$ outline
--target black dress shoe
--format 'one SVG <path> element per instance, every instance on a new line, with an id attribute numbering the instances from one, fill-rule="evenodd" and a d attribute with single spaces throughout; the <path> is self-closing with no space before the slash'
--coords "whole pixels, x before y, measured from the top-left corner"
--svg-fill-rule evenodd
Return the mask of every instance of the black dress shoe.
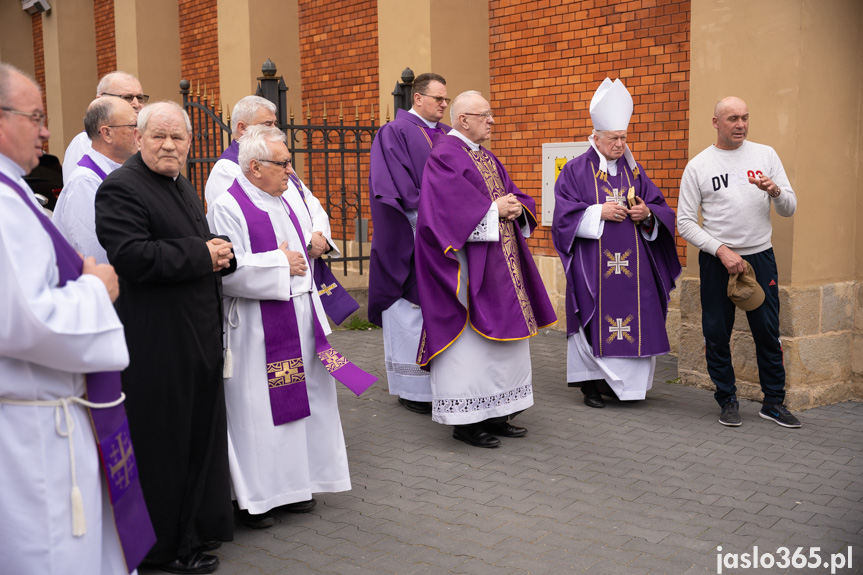
<path id="1" fill-rule="evenodd" d="M 270 527 L 275 524 L 275 519 L 267 513 L 261 514 L 250 514 L 247 510 L 235 510 L 236 516 L 243 525 L 251 529 L 262 529 Z"/>
<path id="2" fill-rule="evenodd" d="M 584 401 L 585 405 L 594 408 L 605 408 L 605 403 L 600 394 L 596 393 L 597 394 L 584 395 Z"/>
<path id="3" fill-rule="evenodd" d="M 422 414 L 428 414 L 432 413 L 432 402 L 427 402 L 413 401 L 399 397 L 398 402 L 402 405 L 408 410 L 415 413 Z"/>
<path id="4" fill-rule="evenodd" d="M 605 404 L 600 393 L 597 380 L 588 381 L 582 382 L 581 387 L 582 392 L 584 395 L 584 404 L 593 408 L 601 408 L 605 407 Z"/>
<path id="5" fill-rule="evenodd" d="M 477 447 L 488 448 L 495 448 L 500 446 L 500 440 L 486 431 L 481 427 L 476 425 L 469 425 L 465 426 L 455 426 L 453 433 L 453 438 Z"/>
<path id="6" fill-rule="evenodd" d="M 485 431 L 496 436 L 499 436 L 511 438 L 517 438 L 524 437 L 528 430 L 525 428 L 514 426 L 505 421 L 501 422 L 486 423 L 485 427 Z"/>
<path id="7" fill-rule="evenodd" d="M 196 552 L 189 556 L 177 558 L 173 561 L 154 565 L 156 568 L 166 572 L 180 574 L 204 574 L 213 573 L 219 565 L 219 558 L 215 556 L 199 552 Z"/>
<path id="8" fill-rule="evenodd" d="M 315 499 L 309 499 L 311 500 L 296 502 L 280 506 L 278 509 L 290 513 L 308 513 L 315 507 L 317 503 Z"/>
<path id="9" fill-rule="evenodd" d="M 196 551 L 203 552 L 212 551 L 219 548 L 222 545 L 222 541 L 216 540 L 209 541 L 202 543 L 198 548 L 197 546 Z"/>

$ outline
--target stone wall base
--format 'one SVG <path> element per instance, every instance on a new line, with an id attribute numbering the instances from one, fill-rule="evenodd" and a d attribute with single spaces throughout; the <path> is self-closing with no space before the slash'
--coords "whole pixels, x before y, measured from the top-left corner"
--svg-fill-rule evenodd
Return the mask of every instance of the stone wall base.
<path id="1" fill-rule="evenodd" d="M 786 386 L 786 405 L 790 411 L 801 411 L 814 407 L 848 401 L 863 401 L 863 377 L 845 381 L 822 382 L 806 386 Z M 709 377 L 705 374 L 681 369 L 679 373 L 681 384 L 714 392 L 715 387 Z M 738 398 L 762 402 L 763 396 L 759 383 L 738 379 L 736 381 Z"/>
<path id="2" fill-rule="evenodd" d="M 850 400 L 863 401 L 863 282 L 851 281 L 826 284 L 780 286 L 780 329 L 786 373 L 786 403 L 789 409 L 798 410 Z M 679 372 L 682 384 L 713 390 L 713 385 L 707 373 L 701 322 L 700 283 L 698 278 L 686 277 L 679 282 L 680 300 Z M 731 339 L 731 349 L 739 397 L 760 401 L 763 397 L 760 389 L 755 350 L 745 314 L 738 309 Z"/>

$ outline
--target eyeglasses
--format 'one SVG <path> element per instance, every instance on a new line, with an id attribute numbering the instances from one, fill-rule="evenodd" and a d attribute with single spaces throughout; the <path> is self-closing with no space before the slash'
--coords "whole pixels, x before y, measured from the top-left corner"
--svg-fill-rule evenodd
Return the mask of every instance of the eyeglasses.
<path id="1" fill-rule="evenodd" d="M 282 168 L 284 169 L 292 164 L 290 159 L 283 161 L 277 161 L 265 159 L 255 159 L 260 162 L 264 162 L 272 164 Z"/>
<path id="2" fill-rule="evenodd" d="M 483 117 L 487 119 L 489 119 L 493 117 L 493 112 L 491 110 L 481 113 L 462 113 L 462 115 L 477 116 Z"/>
<path id="3" fill-rule="evenodd" d="M 441 103 L 445 102 L 448 104 L 452 101 L 450 100 L 452 99 L 441 96 L 435 96 L 419 93 L 419 95 L 427 97 L 434 99 L 437 104 L 441 104 Z"/>
<path id="4" fill-rule="evenodd" d="M 120 98 L 126 101 L 131 104 L 133 100 L 137 99 L 139 103 L 144 104 L 148 102 L 149 96 L 145 94 L 129 94 L 123 95 L 107 93 L 102 93 L 101 96 L 110 96 Z"/>
<path id="5" fill-rule="evenodd" d="M 18 115 L 27 117 L 35 124 L 41 128 L 46 124 L 47 116 L 41 111 L 37 111 L 30 113 L 25 112 L 6 107 L 0 107 L 0 110 L 10 113 Z"/>
<path id="6" fill-rule="evenodd" d="M 127 124 L 125 125 L 104 125 L 103 127 L 115 128 L 122 127 L 136 128 L 138 124 Z"/>

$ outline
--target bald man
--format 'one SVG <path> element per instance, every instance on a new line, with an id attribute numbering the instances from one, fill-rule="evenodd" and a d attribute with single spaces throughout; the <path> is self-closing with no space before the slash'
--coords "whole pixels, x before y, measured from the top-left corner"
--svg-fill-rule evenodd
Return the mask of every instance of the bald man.
<path id="1" fill-rule="evenodd" d="M 107 254 L 96 237 L 95 224 L 95 199 L 97 190 L 106 176 L 118 168 L 138 150 L 135 138 L 137 113 L 129 103 L 119 98 L 96 98 L 90 105 L 84 119 L 85 131 L 92 145 L 92 149 L 83 155 L 65 184 L 54 211 L 53 222 L 77 251 L 85 256 L 93 256 L 98 263 L 108 263 Z"/>
<path id="2" fill-rule="evenodd" d="M 721 407 L 720 424 L 734 427 L 741 425 L 729 342 L 734 323 L 735 305 L 726 294 L 730 276 L 745 273 L 750 266 L 765 295 L 763 304 L 746 312 L 756 349 L 759 377 L 764 399 L 759 415 L 786 428 L 798 428 L 802 424 L 785 408 L 785 376 L 779 330 L 778 276 L 771 240 L 771 205 L 779 216 L 790 217 L 796 212 L 797 199 L 778 156 L 773 148 L 748 141 L 749 111 L 746 102 L 736 97 L 725 97 L 716 104 L 712 123 L 717 132 L 717 142 L 696 156 L 687 164 L 681 183 L 678 212 L 678 228 L 681 236 L 700 250 L 699 256 L 702 314 L 708 372 L 716 387 L 715 398 Z M 698 224 L 699 207 L 703 216 L 703 225 Z"/>
<path id="3" fill-rule="evenodd" d="M 143 93 L 142 87 L 138 79 L 133 75 L 120 71 L 114 71 L 102 77 L 97 85 L 96 98 L 109 97 L 124 100 L 132 106 L 136 114 L 141 110 L 150 97 Z M 77 167 L 79 160 L 92 149 L 90 138 L 85 130 L 74 137 L 65 151 L 63 160 L 63 176 L 64 184 L 68 184 L 71 174 Z"/>

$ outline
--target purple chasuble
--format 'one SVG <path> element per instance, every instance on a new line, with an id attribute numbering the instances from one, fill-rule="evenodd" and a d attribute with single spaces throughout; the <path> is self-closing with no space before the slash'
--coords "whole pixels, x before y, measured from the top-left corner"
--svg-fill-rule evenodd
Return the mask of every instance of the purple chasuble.
<path id="1" fill-rule="evenodd" d="M 84 154 L 78 162 L 77 165 L 88 168 L 98 175 L 103 182 L 107 175 L 88 154 Z"/>
<path id="2" fill-rule="evenodd" d="M 417 362 L 423 366 L 457 339 L 469 321 L 474 330 L 489 339 L 503 341 L 523 339 L 537 334 L 539 329 L 556 323 L 556 317 L 544 286 L 517 222 L 498 219 L 500 238 L 498 242 L 467 242 L 468 238 L 485 216 L 495 199 L 512 192 L 521 202 L 531 230 L 537 226 L 534 200 L 515 186 L 503 166 L 494 155 L 482 148 L 475 153 L 461 140 L 453 136 L 443 136 L 438 139 L 426 165 L 420 198 L 416 242 L 416 267 L 423 321 L 423 328 Z M 461 270 L 454 251 L 465 250 L 467 259 L 467 309 L 459 302 L 457 291 Z"/>
<path id="3" fill-rule="evenodd" d="M 310 415 L 298 326 L 292 298 L 288 301 L 274 300 L 260 300 L 261 312 L 265 341 L 268 381 L 274 426 L 297 420 Z M 316 353 L 330 374 L 358 396 L 378 379 L 354 365 L 330 346 L 314 310 L 314 302 L 310 301 L 314 315 L 315 345 Z M 228 191 L 240 206 L 249 231 L 251 252 L 256 253 L 278 250 L 278 243 L 269 213 L 256 207 L 236 179 Z M 303 234 L 299 223 L 286 201 L 281 199 L 302 243 Z"/>
<path id="4" fill-rule="evenodd" d="M 96 437 L 101 462 L 109 492 L 115 522 L 128 571 L 132 572 L 142 561 L 155 542 L 156 538 L 142 493 L 125 410 L 122 404 L 109 408 L 88 408 Z M 0 180 L 9 185 L 33 211 L 52 241 L 56 257 L 59 275 L 59 288 L 82 275 L 83 260 L 49 220 L 45 214 L 34 206 L 28 195 L 17 183 L 0 173 Z M 110 403 L 116 401 L 122 393 L 120 372 L 99 372 L 86 374 L 86 400 L 95 403 Z"/>
<path id="5" fill-rule="evenodd" d="M 381 314 L 400 298 L 404 298 L 414 304 L 419 304 L 414 262 L 414 231 L 405 211 L 418 209 L 424 167 L 436 139 L 450 131 L 449 127 L 440 122 L 435 129 L 428 128 L 421 118 L 405 110 L 398 110 L 395 120 L 384 125 L 378 132 L 372 145 L 369 182 L 369 200 L 373 223 L 373 231 L 369 273 L 369 296 L 368 311 L 369 321 L 382 326 Z"/>
<path id="6" fill-rule="evenodd" d="M 658 188 L 648 177 L 640 164 L 634 174 L 623 158 L 617 162 L 618 176 L 599 171 L 599 155 L 592 148 L 579 157 L 566 163 L 556 182 L 554 221 L 552 231 L 553 241 L 562 261 L 567 282 L 566 302 L 567 334 L 573 334 L 583 327 L 596 356 L 637 358 L 663 354 L 670 351 L 665 323 L 670 293 L 681 270 L 675 247 L 675 215 Z M 655 241 L 647 241 L 630 217 L 620 222 L 605 221 L 602 236 L 598 240 L 576 237 L 576 231 L 588 206 L 626 198 L 631 187 L 644 201 L 661 224 Z"/>

